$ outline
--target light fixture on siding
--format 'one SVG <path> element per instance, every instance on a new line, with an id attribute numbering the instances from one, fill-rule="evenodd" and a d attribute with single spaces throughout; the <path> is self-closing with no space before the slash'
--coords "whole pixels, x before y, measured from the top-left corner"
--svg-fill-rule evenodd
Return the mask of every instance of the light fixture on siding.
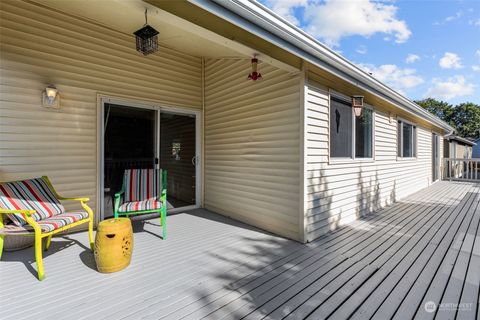
<path id="1" fill-rule="evenodd" d="M 146 56 L 147 55 L 156 52 L 158 49 L 158 36 L 159 32 L 149 25 L 147 19 L 147 9 L 145 9 L 145 23 L 143 27 L 135 32 L 134 33 L 136 40 L 136 50 Z"/>
<path id="2" fill-rule="evenodd" d="M 42 94 L 42 98 L 43 106 L 49 108 L 53 108 L 58 109 L 60 106 L 60 96 L 55 86 L 51 85 L 50 85 L 45 88 L 45 90 Z"/>
<path id="3" fill-rule="evenodd" d="M 252 70 L 247 79 L 252 81 L 261 80 L 262 78 L 262 74 L 257 71 L 258 63 L 258 59 L 254 56 L 255 57 L 251 59 L 251 66 Z"/>
<path id="4" fill-rule="evenodd" d="M 363 105 L 363 101 L 364 97 L 359 95 L 356 95 L 352 96 L 352 107 L 354 108 L 354 112 L 356 117 L 360 117 L 362 111 Z"/>

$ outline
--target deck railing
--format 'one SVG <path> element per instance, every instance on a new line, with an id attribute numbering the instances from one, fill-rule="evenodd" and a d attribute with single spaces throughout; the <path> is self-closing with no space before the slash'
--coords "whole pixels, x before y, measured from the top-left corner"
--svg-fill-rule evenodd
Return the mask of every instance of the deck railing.
<path id="1" fill-rule="evenodd" d="M 444 161 L 443 175 L 443 179 L 448 180 L 476 181 L 480 181 L 480 158 L 467 159 L 461 158 L 445 158 Z"/>

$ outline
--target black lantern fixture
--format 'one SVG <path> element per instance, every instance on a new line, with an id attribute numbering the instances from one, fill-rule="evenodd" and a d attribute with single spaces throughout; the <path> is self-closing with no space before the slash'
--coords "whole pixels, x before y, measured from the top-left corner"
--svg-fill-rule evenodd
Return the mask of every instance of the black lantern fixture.
<path id="1" fill-rule="evenodd" d="M 136 50 L 146 56 L 147 55 L 156 52 L 158 49 L 158 36 L 159 32 L 149 25 L 147 23 L 147 9 L 145 9 L 145 25 L 140 29 L 135 32 L 134 33 L 136 40 Z"/>

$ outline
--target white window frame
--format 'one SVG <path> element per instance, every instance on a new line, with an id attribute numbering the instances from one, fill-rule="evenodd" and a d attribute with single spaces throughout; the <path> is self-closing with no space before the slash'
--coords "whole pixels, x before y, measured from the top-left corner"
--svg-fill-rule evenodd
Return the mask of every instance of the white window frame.
<path id="1" fill-rule="evenodd" d="M 353 107 L 351 107 L 352 125 L 352 144 L 351 157 L 331 157 L 331 139 L 330 135 L 331 125 L 330 121 L 331 107 L 331 99 L 334 98 L 341 101 L 347 103 L 345 104 L 352 105 L 348 97 L 344 95 L 337 93 L 330 92 L 329 99 L 329 110 L 328 121 L 329 125 L 328 138 L 329 136 L 328 148 L 329 152 L 328 153 L 329 163 L 344 163 L 373 162 L 375 159 L 375 126 L 376 114 L 375 109 L 373 106 L 366 104 L 362 107 L 372 111 L 372 139 L 371 144 L 372 148 L 371 152 L 372 156 L 367 158 L 365 157 L 355 157 L 355 151 L 356 137 L 355 133 L 356 125 L 356 118 Z"/>
<path id="2" fill-rule="evenodd" d="M 418 156 L 418 124 L 415 123 L 404 119 L 405 118 L 397 117 L 397 148 L 396 152 L 397 156 L 397 160 L 416 160 Z M 411 125 L 416 128 L 415 129 L 415 134 L 412 134 L 412 146 L 414 146 L 414 156 L 410 157 L 404 157 L 403 154 L 403 123 L 405 123 Z M 399 135 L 398 125 L 400 120 L 402 123 L 402 127 L 401 132 Z M 401 150 L 401 155 L 398 154 L 399 148 L 399 144 L 401 145 L 400 152 Z"/>

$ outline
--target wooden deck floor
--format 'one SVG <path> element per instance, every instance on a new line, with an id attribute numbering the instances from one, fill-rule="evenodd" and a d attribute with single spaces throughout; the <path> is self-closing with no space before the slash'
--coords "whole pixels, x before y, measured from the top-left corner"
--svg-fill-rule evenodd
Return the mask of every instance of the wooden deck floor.
<path id="1" fill-rule="evenodd" d="M 128 269 L 114 274 L 101 274 L 95 271 L 93 256 L 86 248 L 87 238 L 85 232 L 55 239 L 45 258 L 46 279 L 42 282 L 36 281 L 32 249 L 5 254 L 0 263 L 0 319 L 263 319 L 371 319 L 456 319 L 479 319 L 480 251 L 480 184 L 461 182 L 440 182 L 392 206 L 372 214 L 306 245 L 280 238 L 204 210 L 197 210 L 168 217 L 169 239 L 163 242 L 158 236 L 160 229 L 156 220 L 136 224 L 134 256 Z"/>

